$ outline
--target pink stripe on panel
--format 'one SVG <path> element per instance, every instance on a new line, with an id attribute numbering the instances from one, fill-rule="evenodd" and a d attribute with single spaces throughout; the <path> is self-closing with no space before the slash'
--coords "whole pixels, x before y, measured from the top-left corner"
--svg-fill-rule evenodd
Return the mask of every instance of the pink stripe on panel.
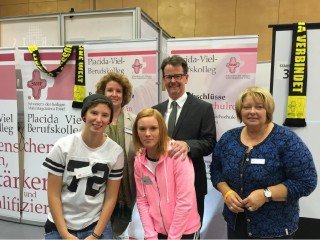
<path id="1" fill-rule="evenodd" d="M 240 58 L 244 63 L 244 64 L 240 69 L 239 73 L 254 73 L 256 72 L 257 60 L 257 55 L 255 54 L 243 54 L 239 56 L 241 57 Z"/>
<path id="2" fill-rule="evenodd" d="M 144 56 L 142 57 L 144 64 L 145 62 L 145 66 L 142 71 L 143 74 L 155 74 L 156 72 L 156 56 Z"/>
<path id="3" fill-rule="evenodd" d="M 0 61 L 14 61 L 15 60 L 14 55 L 14 53 L 7 53 L 5 54 L 0 54 Z"/>
<path id="4" fill-rule="evenodd" d="M 40 60 L 61 60 L 61 58 L 62 52 L 42 52 L 44 53 L 40 53 Z M 32 54 L 30 53 L 24 53 L 24 60 L 27 61 L 33 61 Z M 70 58 L 72 60 L 76 59 L 75 58 L 75 53 L 72 53 L 72 54 Z"/>
<path id="5" fill-rule="evenodd" d="M 17 99 L 16 92 L 16 82 L 15 67 L 14 65 L 10 65 L 4 66 L 6 65 L 0 65 L 0 99 L 5 100 L 13 100 Z"/>
<path id="6" fill-rule="evenodd" d="M 252 52 L 257 52 L 257 48 L 227 48 L 223 49 L 193 49 L 191 50 L 187 49 L 177 50 L 173 50 L 172 49 L 171 54 L 194 54 L 211 53 L 235 53 Z"/>
<path id="7" fill-rule="evenodd" d="M 123 56 L 140 55 L 150 55 L 155 54 L 158 52 L 155 50 L 150 50 L 146 51 L 135 51 L 117 52 L 102 52 L 88 53 L 88 57 L 96 57 L 113 56 Z"/>

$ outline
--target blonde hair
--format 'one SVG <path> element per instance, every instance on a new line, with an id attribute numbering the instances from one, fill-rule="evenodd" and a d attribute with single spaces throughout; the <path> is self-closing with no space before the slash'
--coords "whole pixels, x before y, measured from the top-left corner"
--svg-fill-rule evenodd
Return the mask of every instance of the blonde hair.
<path id="1" fill-rule="evenodd" d="M 114 72 L 110 72 L 108 73 L 102 77 L 96 85 L 96 93 L 105 94 L 105 92 L 106 86 L 109 82 L 114 81 L 121 85 L 123 90 L 123 100 L 121 104 L 122 107 L 128 104 L 130 101 L 132 97 L 132 85 L 128 79 L 125 75 Z"/>
<path id="2" fill-rule="evenodd" d="M 146 108 L 138 113 L 133 126 L 133 143 L 135 147 L 136 150 L 140 150 L 139 149 L 144 147 L 138 135 L 138 121 L 143 118 L 148 117 L 153 117 L 157 120 L 159 127 L 159 141 L 157 145 L 157 154 L 161 155 L 166 153 L 167 151 L 167 146 L 168 142 L 170 139 L 168 135 L 167 134 L 167 129 L 164 118 L 162 116 L 160 112 L 155 109 L 151 108 Z"/>
<path id="3" fill-rule="evenodd" d="M 243 103 L 244 99 L 248 96 L 252 97 L 254 101 L 257 101 L 262 102 L 263 106 L 266 110 L 266 113 L 267 123 L 272 122 L 274 109 L 275 109 L 275 105 L 274 100 L 270 92 L 267 90 L 263 88 L 256 86 L 252 87 L 249 87 L 244 90 L 238 97 L 236 101 L 235 108 L 236 106 L 236 114 L 239 121 L 242 122 L 242 120 L 241 111 L 243 107 Z"/>

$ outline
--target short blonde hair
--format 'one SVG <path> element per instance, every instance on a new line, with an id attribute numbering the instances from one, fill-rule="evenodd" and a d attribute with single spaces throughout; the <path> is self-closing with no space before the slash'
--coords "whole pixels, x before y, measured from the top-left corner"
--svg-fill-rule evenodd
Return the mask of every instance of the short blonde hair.
<path id="1" fill-rule="evenodd" d="M 242 122 L 242 120 L 241 111 L 243 107 L 243 103 L 244 99 L 248 96 L 250 96 L 256 101 L 262 102 L 263 106 L 266 110 L 266 114 L 267 122 L 272 122 L 275 105 L 274 100 L 272 96 L 269 91 L 263 88 L 256 86 L 252 87 L 249 87 L 244 90 L 238 97 L 236 101 L 235 108 L 236 106 L 236 114 L 239 121 Z"/>
<path id="2" fill-rule="evenodd" d="M 144 147 L 138 135 L 138 121 L 143 118 L 146 117 L 153 117 L 157 120 L 159 127 L 159 141 L 157 147 L 157 154 L 161 155 L 166 153 L 167 151 L 167 146 L 168 142 L 170 139 L 168 135 L 167 134 L 167 129 L 164 118 L 162 116 L 160 112 L 155 109 L 151 108 L 146 108 L 138 113 L 133 126 L 133 143 L 135 147 L 136 150 L 140 150 L 139 149 Z"/>
<path id="3" fill-rule="evenodd" d="M 132 85 L 128 79 L 125 75 L 114 72 L 110 72 L 108 73 L 102 77 L 96 85 L 96 93 L 103 94 L 105 94 L 105 91 L 107 83 L 114 81 L 121 85 L 123 90 L 123 100 L 121 104 L 122 107 L 128 104 L 130 101 L 132 97 Z"/>

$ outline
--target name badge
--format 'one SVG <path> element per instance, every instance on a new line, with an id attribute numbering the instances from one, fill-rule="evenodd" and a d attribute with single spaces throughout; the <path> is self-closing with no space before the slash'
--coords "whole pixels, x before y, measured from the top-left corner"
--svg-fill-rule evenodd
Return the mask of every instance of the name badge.
<path id="1" fill-rule="evenodd" d="M 143 176 L 142 178 L 142 182 L 144 185 L 148 185 L 152 184 L 152 182 L 150 178 L 148 177 L 150 176 Z"/>
<path id="2" fill-rule="evenodd" d="M 126 128 L 125 127 L 124 132 L 129 134 L 132 135 L 132 129 Z"/>
<path id="3" fill-rule="evenodd" d="M 78 179 L 90 176 L 92 176 L 92 168 L 91 166 L 87 166 L 87 167 L 78 168 L 74 170 L 75 172 L 76 178 Z"/>
<path id="4" fill-rule="evenodd" d="M 251 160 L 251 164 L 265 164 L 265 159 L 252 158 Z"/>

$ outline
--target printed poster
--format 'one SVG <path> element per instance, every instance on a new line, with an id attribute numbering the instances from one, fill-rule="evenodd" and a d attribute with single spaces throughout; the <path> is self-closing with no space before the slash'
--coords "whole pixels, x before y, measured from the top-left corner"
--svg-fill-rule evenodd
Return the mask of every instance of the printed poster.
<path id="1" fill-rule="evenodd" d="M 63 71 L 54 78 L 49 76 L 45 73 L 39 71 L 36 67 L 31 55 L 27 49 L 19 49 L 18 58 L 21 69 L 24 95 L 24 165 L 25 185 L 23 191 L 24 200 L 28 206 L 22 213 L 22 220 L 38 222 L 45 222 L 49 208 L 47 202 L 47 172 L 41 166 L 44 160 L 56 141 L 60 138 L 80 131 L 82 122 L 79 109 L 73 109 L 72 105 L 75 68 L 74 55 L 71 56 L 71 60 L 64 66 Z M 42 65 L 50 71 L 59 66 L 63 47 L 59 48 L 39 48 Z"/>
<path id="2" fill-rule="evenodd" d="M 215 120 L 217 135 L 217 140 L 220 139 L 221 135 L 228 130 L 241 125 L 236 117 L 235 106 L 235 102 L 240 92 L 247 87 L 255 85 L 255 78 L 257 59 L 257 46 L 258 40 L 256 36 L 242 37 L 217 38 L 205 39 L 169 39 L 167 47 L 168 55 L 179 55 L 185 59 L 188 64 L 189 70 L 189 80 L 186 86 L 186 91 L 203 100 L 211 103 L 215 114 Z M 205 158 L 207 169 L 207 177 L 210 181 L 209 166 L 211 162 L 211 155 Z M 166 90 L 163 95 L 165 100 L 167 97 Z"/>
<path id="3" fill-rule="evenodd" d="M 189 69 L 189 80 L 186 86 L 186 91 L 205 101 L 211 103 L 215 113 L 215 118 L 217 133 L 217 139 L 219 139 L 223 133 L 229 129 L 240 126 L 240 124 L 236 117 L 235 108 L 235 101 L 239 93 L 246 87 L 255 85 L 255 78 L 257 58 L 257 46 L 258 40 L 257 36 L 246 36 L 242 37 L 193 39 L 167 39 L 167 55 L 180 55 L 187 61 Z M 220 238 L 226 238 L 223 233 L 227 231 L 223 226 L 219 227 L 224 220 L 217 220 L 221 217 L 222 207 L 221 193 L 213 189 L 210 179 L 209 168 L 211 161 L 211 155 L 205 158 L 207 170 L 208 188 L 208 193 L 205 199 L 205 210 L 202 229 L 201 227 L 201 238 L 205 239 Z M 137 209 L 135 206 L 132 222 L 129 229 L 130 237 L 137 239 L 143 238 L 143 231 L 141 222 L 139 218 Z M 162 97 L 162 101 L 166 100 L 168 96 L 165 88 L 163 86 Z"/>
<path id="4" fill-rule="evenodd" d="M 247 87 L 255 85 L 255 78 L 257 59 L 257 46 L 258 40 L 257 36 L 240 37 L 220 38 L 190 40 L 186 39 L 168 39 L 168 55 L 180 55 L 187 61 L 189 68 L 189 81 L 187 85 L 186 90 L 199 98 L 212 104 L 215 113 L 215 117 L 217 132 L 217 139 L 219 139 L 224 132 L 239 125 L 239 122 L 236 117 L 235 108 L 235 101 L 241 91 Z"/>
<path id="5" fill-rule="evenodd" d="M 114 42 L 99 44 L 91 44 L 85 45 L 85 55 L 86 83 L 88 95 L 96 92 L 96 84 L 101 78 L 103 76 L 109 72 L 115 72 L 126 75 L 133 86 L 133 96 L 129 104 L 125 106 L 125 110 L 132 112 L 136 114 L 144 108 L 158 104 L 158 50 L 157 52 L 158 44 L 156 40 L 134 40 L 136 41 L 118 42 Z"/>
<path id="6" fill-rule="evenodd" d="M 19 150 L 20 148 L 18 140 L 18 130 L 17 125 L 18 121 L 17 106 L 16 81 L 15 64 L 14 49 L 0 49 L 0 216 L 6 218 L 20 219 L 20 210 L 24 208 L 25 204 L 21 201 L 19 193 L 20 186 L 19 169 Z"/>

